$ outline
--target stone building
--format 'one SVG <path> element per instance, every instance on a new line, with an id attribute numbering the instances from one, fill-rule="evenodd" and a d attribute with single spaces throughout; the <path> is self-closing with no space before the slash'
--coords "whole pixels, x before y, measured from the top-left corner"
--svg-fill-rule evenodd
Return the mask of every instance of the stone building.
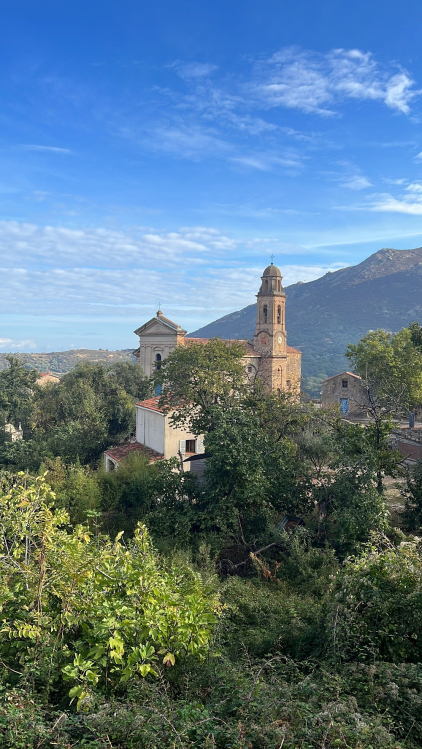
<path id="1" fill-rule="evenodd" d="M 245 376 L 250 379 L 257 377 L 262 379 L 267 389 L 276 392 L 289 392 L 298 397 L 300 393 L 301 371 L 301 352 L 287 345 L 285 310 L 286 295 L 282 286 L 282 277 L 279 269 L 271 263 L 264 271 L 257 297 L 257 320 L 253 341 L 242 341 L 244 352 Z M 194 471 L 202 480 L 204 467 L 204 461 L 198 457 L 203 453 L 203 437 L 198 437 L 171 426 L 169 421 L 170 415 L 162 412 L 158 405 L 159 388 L 155 397 L 137 404 L 136 441 L 104 452 L 106 470 L 116 468 L 125 457 L 135 450 L 143 452 L 151 461 L 178 456 L 183 460 L 184 469 Z M 134 355 L 146 375 L 150 376 L 176 347 L 199 343 L 207 344 L 208 339 L 190 338 L 182 327 L 165 317 L 161 311 L 134 332 L 139 336 L 139 346 Z"/>
<path id="2" fill-rule="evenodd" d="M 243 341 L 245 352 L 244 361 L 248 377 L 260 376 L 269 390 L 279 392 L 288 390 L 299 396 L 301 376 L 301 352 L 287 345 L 287 338 L 285 312 L 286 295 L 282 286 L 282 278 L 280 270 L 273 263 L 264 270 L 257 298 L 257 320 L 253 341 Z M 134 333 L 139 336 L 139 348 L 133 353 L 146 375 L 150 376 L 171 351 L 181 345 L 188 345 L 192 342 L 207 343 L 207 339 L 188 338 L 184 329 L 164 316 L 159 310 L 156 316 L 137 329 Z"/>
<path id="3" fill-rule="evenodd" d="M 321 407 L 326 408 L 332 406 L 338 406 L 342 415 L 357 419 L 364 418 L 367 412 L 367 393 L 359 376 L 350 372 L 346 371 L 328 378 L 322 382 Z"/>

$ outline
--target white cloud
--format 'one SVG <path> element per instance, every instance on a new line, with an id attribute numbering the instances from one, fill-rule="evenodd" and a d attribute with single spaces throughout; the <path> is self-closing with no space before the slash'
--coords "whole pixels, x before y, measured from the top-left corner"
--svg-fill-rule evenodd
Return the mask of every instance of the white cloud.
<path id="1" fill-rule="evenodd" d="M 31 350 L 35 350 L 36 346 L 35 342 L 31 339 L 23 340 L 14 340 L 10 338 L 0 338 L 0 350 L 8 352 L 13 352 L 20 349 Z"/>
<path id="2" fill-rule="evenodd" d="M 189 63 L 178 61 L 168 67 L 173 67 L 181 78 L 186 79 L 201 79 L 210 76 L 214 71 L 218 69 L 218 66 L 212 64 L 193 62 Z"/>
<path id="3" fill-rule="evenodd" d="M 407 188 L 406 186 L 406 191 L 408 191 L 412 193 L 418 193 L 422 192 L 422 184 L 417 182 L 413 182 L 415 183 L 411 183 Z"/>
<path id="4" fill-rule="evenodd" d="M 374 196 L 370 206 L 370 210 L 378 212 L 385 212 L 398 213 L 410 215 L 422 215 L 422 187 L 419 183 L 415 183 L 406 190 L 413 186 L 412 192 L 398 198 L 388 194 L 382 194 Z"/>
<path id="5" fill-rule="evenodd" d="M 370 181 L 365 177 L 356 175 L 356 176 L 351 177 L 342 182 L 342 186 L 346 187 L 350 189 L 358 191 L 359 190 L 365 189 L 371 186 Z"/>
<path id="6" fill-rule="evenodd" d="M 255 67 L 255 78 L 248 87 L 252 97 L 259 100 L 267 107 L 283 107 L 300 109 L 305 112 L 329 116 L 335 115 L 337 105 L 343 100 L 350 99 L 379 101 L 394 110 L 409 114 L 410 110 L 409 104 L 420 92 L 413 89 L 414 82 L 405 71 L 393 73 L 389 70 L 380 67 L 371 53 L 364 53 L 359 50 L 349 50 L 339 49 L 323 54 L 292 48 L 288 48 L 280 51 L 267 60 L 259 62 Z"/>
<path id="7" fill-rule="evenodd" d="M 254 302 L 262 270 L 269 262 L 270 252 L 296 254 L 301 248 L 284 244 L 275 238 L 256 237 L 249 241 L 227 236 L 212 227 L 184 227 L 175 232 L 142 231 L 139 235 L 103 230 L 71 230 L 61 227 L 41 227 L 13 222 L 1 222 L 0 229 L 1 274 L 4 282 L 0 299 L 0 313 L 10 313 L 18 308 L 33 316 L 52 315 L 56 317 L 75 315 L 97 316 L 105 313 L 120 317 L 139 312 L 140 323 L 155 312 L 160 300 L 165 310 L 194 310 L 192 314 L 180 315 L 180 324 L 194 329 L 199 314 L 215 318 Z M 334 267 L 302 264 L 281 266 L 286 284 L 311 280 Z M 3 349 L 36 347 L 31 341 L 13 341 L 11 336 L 0 340 Z"/>
<path id="8" fill-rule="evenodd" d="M 31 144 L 21 144 L 21 147 L 30 150 L 35 151 L 46 152 L 61 153 L 68 154 L 73 153 L 68 149 L 59 147 L 47 146 Z"/>

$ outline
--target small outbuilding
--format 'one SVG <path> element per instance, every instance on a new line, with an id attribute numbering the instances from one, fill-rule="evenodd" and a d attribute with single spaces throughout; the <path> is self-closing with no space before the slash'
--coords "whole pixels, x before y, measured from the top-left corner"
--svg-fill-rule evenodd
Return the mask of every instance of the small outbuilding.
<path id="1" fill-rule="evenodd" d="M 321 407 L 326 408 L 337 406 L 343 416 L 358 419 L 366 417 L 368 405 L 368 399 L 367 392 L 362 383 L 361 378 L 357 375 L 348 371 L 343 372 L 328 378 L 322 382 Z"/>

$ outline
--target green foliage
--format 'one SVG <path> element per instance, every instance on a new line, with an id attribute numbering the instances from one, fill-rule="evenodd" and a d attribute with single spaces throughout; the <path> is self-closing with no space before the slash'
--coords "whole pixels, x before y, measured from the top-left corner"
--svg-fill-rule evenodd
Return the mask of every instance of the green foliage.
<path id="1" fill-rule="evenodd" d="M 364 384 L 368 391 L 370 402 L 389 413 L 398 414 L 406 413 L 422 402 L 422 352 L 417 342 L 419 334 L 415 328 L 404 328 L 395 334 L 380 330 L 368 332 L 357 344 L 349 344 L 346 355 L 352 365 L 354 371 L 361 376 Z"/>
<path id="2" fill-rule="evenodd" d="M 55 507 L 63 508 L 68 512 L 70 521 L 74 525 L 86 523 L 89 517 L 100 509 L 100 491 L 97 480 L 89 468 L 80 465 L 79 461 L 74 464 L 66 465 L 59 456 L 53 459 L 48 459 L 40 466 L 40 475 L 45 477 L 55 496 Z"/>
<path id="3" fill-rule="evenodd" d="M 358 557 L 348 560 L 343 571 L 337 574 L 331 598 L 329 623 L 333 652 L 336 657 L 347 660 L 385 660 L 391 662 L 420 662 L 422 653 L 422 645 L 420 637 L 420 624 L 422 620 L 422 552 L 416 542 L 409 541 L 403 542 L 397 547 L 385 538 L 379 538 Z"/>
<path id="4" fill-rule="evenodd" d="M 32 427 L 32 440 L 6 445 L 4 449 L 4 463 L 22 468 L 37 470 L 44 459 L 60 456 L 66 463 L 75 463 L 78 459 L 85 464 L 97 459 L 103 450 L 112 444 L 123 440 L 133 431 L 135 418 L 132 398 L 121 386 L 117 375 L 100 364 L 93 364 L 86 362 L 80 364 L 62 378 L 59 383 L 36 388 L 32 401 L 31 423 Z"/>
<path id="5" fill-rule="evenodd" d="M 405 499 L 405 509 L 402 518 L 403 527 L 407 530 L 413 532 L 420 532 L 422 529 L 422 461 L 419 461 L 409 472 L 407 478 L 406 487 L 401 491 Z"/>
<path id="6" fill-rule="evenodd" d="M 149 378 L 145 376 L 141 367 L 137 364 L 127 361 L 122 361 L 112 364 L 108 369 L 108 373 L 112 380 L 129 395 L 136 401 L 142 400 L 150 396 L 152 390 Z"/>
<path id="7" fill-rule="evenodd" d="M 37 375 L 35 371 L 26 369 L 14 356 L 8 355 L 6 359 L 8 363 L 8 368 L 0 371 L 0 425 L 10 422 L 17 428 L 21 421 L 26 436 L 28 435 L 31 410 L 32 391 L 34 388 Z"/>
<path id="8" fill-rule="evenodd" d="M 218 619 L 219 603 L 214 591 L 187 565 L 161 567 L 145 527 L 139 525 L 131 542 L 126 546 L 119 533 L 113 544 L 107 537 L 93 537 L 85 526 L 67 529 L 68 515 L 62 510 L 52 510 L 54 495 L 41 477 L 30 483 L 23 474 L 0 499 L 0 605 L 2 624 L 2 640 L 0 646 L 0 661 L 13 684 L 18 675 L 23 682 L 47 690 L 61 688 L 62 676 L 70 682 L 70 697 L 77 700 L 80 707 L 91 703 L 97 694 L 105 694 L 132 679 L 158 675 L 161 668 L 173 666 L 178 659 L 190 656 L 203 658 L 207 653 L 213 628 Z"/>
<path id="9" fill-rule="evenodd" d="M 242 343 L 235 341 L 228 343 L 217 338 L 209 341 L 206 345 L 192 342 L 174 349 L 155 372 L 154 381 L 164 389 L 160 403 L 167 410 L 176 410 L 172 416 L 172 422 L 177 425 L 186 426 L 188 430 L 198 435 L 213 429 L 213 415 L 216 405 L 225 408 L 233 405 L 245 388 L 245 375 L 244 364 L 241 360 L 245 353 Z"/>

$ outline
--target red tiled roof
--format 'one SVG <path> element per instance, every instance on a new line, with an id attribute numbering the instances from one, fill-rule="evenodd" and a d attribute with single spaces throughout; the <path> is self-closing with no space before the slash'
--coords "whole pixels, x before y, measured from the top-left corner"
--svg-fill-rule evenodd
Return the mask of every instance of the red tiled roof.
<path id="1" fill-rule="evenodd" d="M 128 456 L 131 452 L 140 452 L 148 458 L 151 463 L 164 458 L 163 455 L 148 447 L 139 443 L 135 442 L 133 443 L 128 443 L 105 451 L 106 455 L 119 462 Z"/>
<path id="2" fill-rule="evenodd" d="M 135 405 L 141 407 L 151 410 L 163 413 L 163 410 L 158 406 L 159 398 L 158 396 L 151 398 L 140 402 Z"/>
<path id="3" fill-rule="evenodd" d="M 299 350 L 290 346 L 286 345 L 286 352 L 289 353 L 298 353 L 300 354 L 303 353 Z"/>

